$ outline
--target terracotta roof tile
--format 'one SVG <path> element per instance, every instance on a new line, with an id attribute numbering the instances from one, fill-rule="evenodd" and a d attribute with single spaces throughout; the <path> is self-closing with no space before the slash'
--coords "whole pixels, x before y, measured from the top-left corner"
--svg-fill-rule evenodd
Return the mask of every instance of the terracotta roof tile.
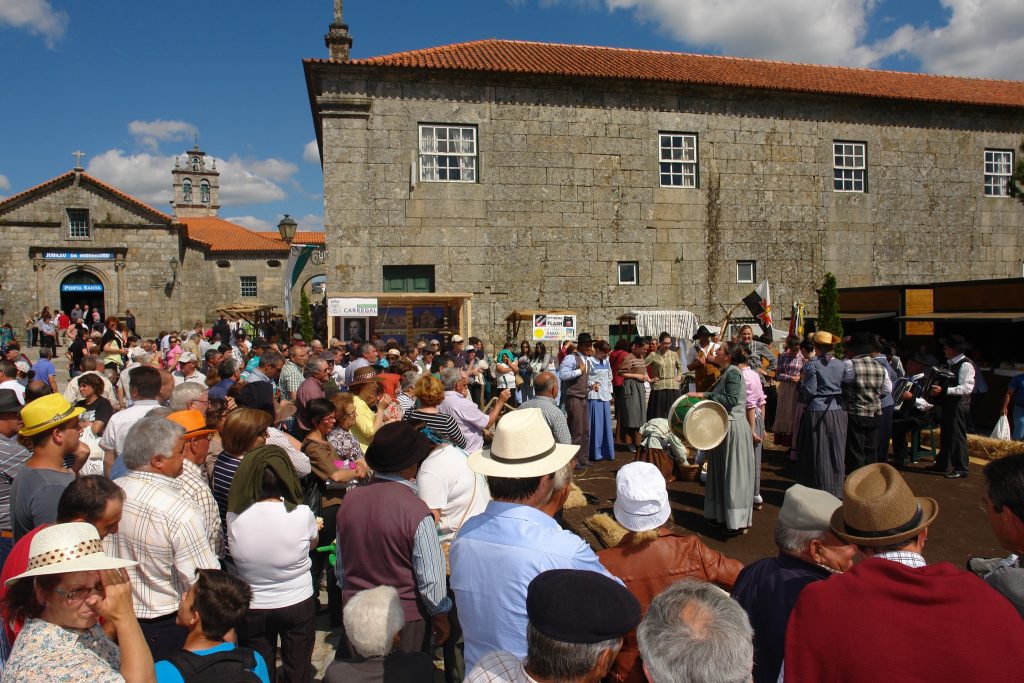
<path id="1" fill-rule="evenodd" d="M 319 245 L 325 244 L 325 233 L 318 231 L 296 231 L 293 243 L 296 244 Z M 253 231 L 257 234 L 271 239 L 280 240 L 279 232 L 275 231 Z"/>
<path id="2" fill-rule="evenodd" d="M 275 253 L 279 254 L 287 251 L 287 246 L 278 238 L 271 238 L 262 233 L 256 232 L 218 217 L 191 217 L 177 219 L 177 222 L 185 226 L 189 240 L 200 245 L 211 253 L 235 253 L 242 252 Z"/>
<path id="3" fill-rule="evenodd" d="M 730 57 L 616 48 L 488 39 L 341 62 L 327 59 L 308 59 L 307 63 L 329 63 L 366 66 L 532 74 L 684 83 L 921 101 L 1024 108 L 1024 82 L 991 80 L 830 66 L 824 66 Z"/>
<path id="4" fill-rule="evenodd" d="M 127 202 L 156 216 L 169 223 L 174 222 L 172 217 L 117 189 L 84 172 L 79 172 L 82 180 L 94 185 L 109 193 L 114 195 Z M 6 205 L 13 204 L 33 194 L 69 181 L 73 180 L 76 171 L 72 170 L 0 201 L 0 212 Z"/>

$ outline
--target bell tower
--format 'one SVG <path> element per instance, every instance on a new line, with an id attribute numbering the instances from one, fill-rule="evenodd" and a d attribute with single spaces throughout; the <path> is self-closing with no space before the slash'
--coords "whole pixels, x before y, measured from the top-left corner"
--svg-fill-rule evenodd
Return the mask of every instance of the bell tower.
<path id="1" fill-rule="evenodd" d="M 216 161 L 201 150 L 197 141 L 193 148 L 185 153 L 183 164 L 181 156 L 175 156 L 175 165 L 172 171 L 172 179 L 174 198 L 172 203 L 174 215 L 179 218 L 210 216 L 217 216 L 219 209 L 219 172 L 216 167 Z"/>

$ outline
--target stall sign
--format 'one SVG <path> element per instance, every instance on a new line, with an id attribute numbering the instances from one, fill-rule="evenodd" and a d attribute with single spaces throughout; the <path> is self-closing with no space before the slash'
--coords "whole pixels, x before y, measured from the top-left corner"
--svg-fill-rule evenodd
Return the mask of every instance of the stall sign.
<path id="1" fill-rule="evenodd" d="M 560 314 L 533 314 L 533 340 L 538 341 L 552 341 L 575 340 L 577 332 L 577 316 Z"/>
<path id="2" fill-rule="evenodd" d="M 328 301 L 328 315 L 334 317 L 376 317 L 378 314 L 378 300 L 375 298 L 330 298 Z"/>

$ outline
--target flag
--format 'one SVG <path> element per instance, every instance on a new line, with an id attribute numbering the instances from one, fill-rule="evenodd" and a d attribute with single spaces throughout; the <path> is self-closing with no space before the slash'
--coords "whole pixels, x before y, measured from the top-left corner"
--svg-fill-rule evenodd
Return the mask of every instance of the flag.
<path id="1" fill-rule="evenodd" d="M 758 321 L 763 333 L 767 334 L 770 340 L 772 337 L 772 315 L 770 291 L 768 279 L 766 279 L 750 294 L 743 299 L 743 302 L 751 313 Z"/>
<path id="2" fill-rule="evenodd" d="M 788 334 L 789 337 L 795 337 L 799 340 L 803 340 L 804 332 L 804 304 L 795 301 L 792 306 L 790 322 Z"/>

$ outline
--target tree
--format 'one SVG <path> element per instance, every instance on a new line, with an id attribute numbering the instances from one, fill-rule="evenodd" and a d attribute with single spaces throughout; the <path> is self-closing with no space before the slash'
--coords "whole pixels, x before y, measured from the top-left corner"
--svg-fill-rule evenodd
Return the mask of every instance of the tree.
<path id="1" fill-rule="evenodd" d="M 839 303 L 836 277 L 831 272 L 827 272 L 822 286 L 818 291 L 818 317 L 816 329 L 820 331 L 827 331 L 840 338 L 843 338 L 843 328 L 839 313 Z M 837 356 L 842 355 L 838 344 L 835 351 Z"/>
<path id="2" fill-rule="evenodd" d="M 1018 157 L 1011 177 L 1008 181 L 1008 192 L 1009 196 L 1013 197 L 1024 203 L 1024 158 L 1020 155 L 1024 155 L 1024 142 L 1020 148 L 1021 153 Z"/>
<path id="3" fill-rule="evenodd" d="M 301 289 L 299 333 L 307 344 L 311 343 L 314 333 L 309 301 L 305 289 Z"/>

